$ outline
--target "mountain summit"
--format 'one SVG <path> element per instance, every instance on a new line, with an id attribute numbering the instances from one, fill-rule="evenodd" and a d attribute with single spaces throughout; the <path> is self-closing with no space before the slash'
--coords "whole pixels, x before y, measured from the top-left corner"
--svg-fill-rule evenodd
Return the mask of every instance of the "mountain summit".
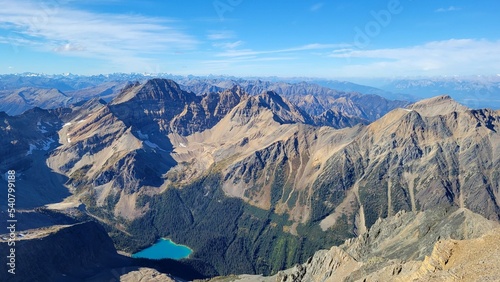
<path id="1" fill-rule="evenodd" d="M 183 91 L 176 82 L 168 79 L 152 79 L 143 84 L 138 83 L 132 84 L 122 90 L 122 91 L 117 97 L 112 100 L 111 105 L 116 105 L 124 103 L 128 101 L 133 101 L 145 103 L 145 106 L 150 106 L 148 103 L 154 101 L 159 104 L 170 102 L 188 102 L 193 101 L 196 95 L 194 93 Z"/>
<path id="2" fill-rule="evenodd" d="M 407 108 L 418 111 L 421 115 L 428 116 L 445 115 L 454 112 L 462 112 L 468 109 L 467 107 L 460 104 L 447 95 L 439 96 L 423 100 L 422 100 L 411 105 Z"/>

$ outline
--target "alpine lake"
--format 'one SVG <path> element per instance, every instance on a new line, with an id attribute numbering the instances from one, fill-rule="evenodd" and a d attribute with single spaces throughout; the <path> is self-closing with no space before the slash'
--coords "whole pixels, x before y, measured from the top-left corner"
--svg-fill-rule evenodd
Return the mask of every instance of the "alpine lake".
<path id="1" fill-rule="evenodd" d="M 184 258 L 188 258 L 193 251 L 187 246 L 181 245 L 175 243 L 169 239 L 161 238 L 156 243 L 149 247 L 132 255 L 132 258 L 138 258 L 157 259 L 155 260 L 164 259 L 170 259 L 179 260 Z"/>

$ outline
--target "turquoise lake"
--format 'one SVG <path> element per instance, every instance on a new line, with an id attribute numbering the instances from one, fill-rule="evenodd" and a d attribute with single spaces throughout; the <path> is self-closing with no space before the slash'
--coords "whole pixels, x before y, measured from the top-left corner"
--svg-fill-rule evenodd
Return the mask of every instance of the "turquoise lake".
<path id="1" fill-rule="evenodd" d="M 177 260 L 181 259 L 186 258 L 193 252 L 189 247 L 182 245 L 175 244 L 174 242 L 169 239 L 165 239 L 161 238 L 163 239 L 158 240 L 155 244 L 139 252 L 132 255 L 133 258 L 161 259 L 169 258 Z"/>

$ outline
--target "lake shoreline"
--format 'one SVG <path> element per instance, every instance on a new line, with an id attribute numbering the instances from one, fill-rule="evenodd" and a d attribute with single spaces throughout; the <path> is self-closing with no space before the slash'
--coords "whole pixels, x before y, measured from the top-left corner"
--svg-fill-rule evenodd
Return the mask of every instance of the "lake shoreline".
<path id="1" fill-rule="evenodd" d="M 194 251 L 189 247 L 185 245 L 175 243 L 172 239 L 168 238 L 159 238 L 155 243 L 148 247 L 142 250 L 131 255 L 132 258 L 139 258 L 154 259 L 158 260 L 163 259 L 172 259 L 177 260 L 188 259 Z"/>

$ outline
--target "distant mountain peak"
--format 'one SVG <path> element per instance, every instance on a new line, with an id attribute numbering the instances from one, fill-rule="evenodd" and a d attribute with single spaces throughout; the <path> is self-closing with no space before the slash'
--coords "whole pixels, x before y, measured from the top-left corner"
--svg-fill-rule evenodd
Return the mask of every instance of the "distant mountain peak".
<path id="1" fill-rule="evenodd" d="M 310 117 L 305 113 L 288 101 L 274 91 L 264 91 L 263 93 L 256 96 L 250 98 L 248 102 L 252 107 L 253 110 L 259 110 L 259 108 L 264 108 L 268 109 L 273 113 L 274 119 L 280 123 L 311 123 Z"/>
<path id="2" fill-rule="evenodd" d="M 275 92 L 273 91 L 266 91 L 261 94 L 256 96 L 256 99 L 260 102 L 267 106 L 274 107 L 274 108 L 279 105 L 280 106 L 286 108 L 284 109 L 290 110 L 290 109 L 292 105 L 287 101 L 285 102 L 283 98 Z"/>
<path id="3" fill-rule="evenodd" d="M 426 103 L 430 103 L 444 101 L 455 102 L 452 98 L 452 97 L 446 94 L 445 95 L 441 95 L 433 97 L 426 99 L 424 99 L 415 103 L 416 104 Z"/>

